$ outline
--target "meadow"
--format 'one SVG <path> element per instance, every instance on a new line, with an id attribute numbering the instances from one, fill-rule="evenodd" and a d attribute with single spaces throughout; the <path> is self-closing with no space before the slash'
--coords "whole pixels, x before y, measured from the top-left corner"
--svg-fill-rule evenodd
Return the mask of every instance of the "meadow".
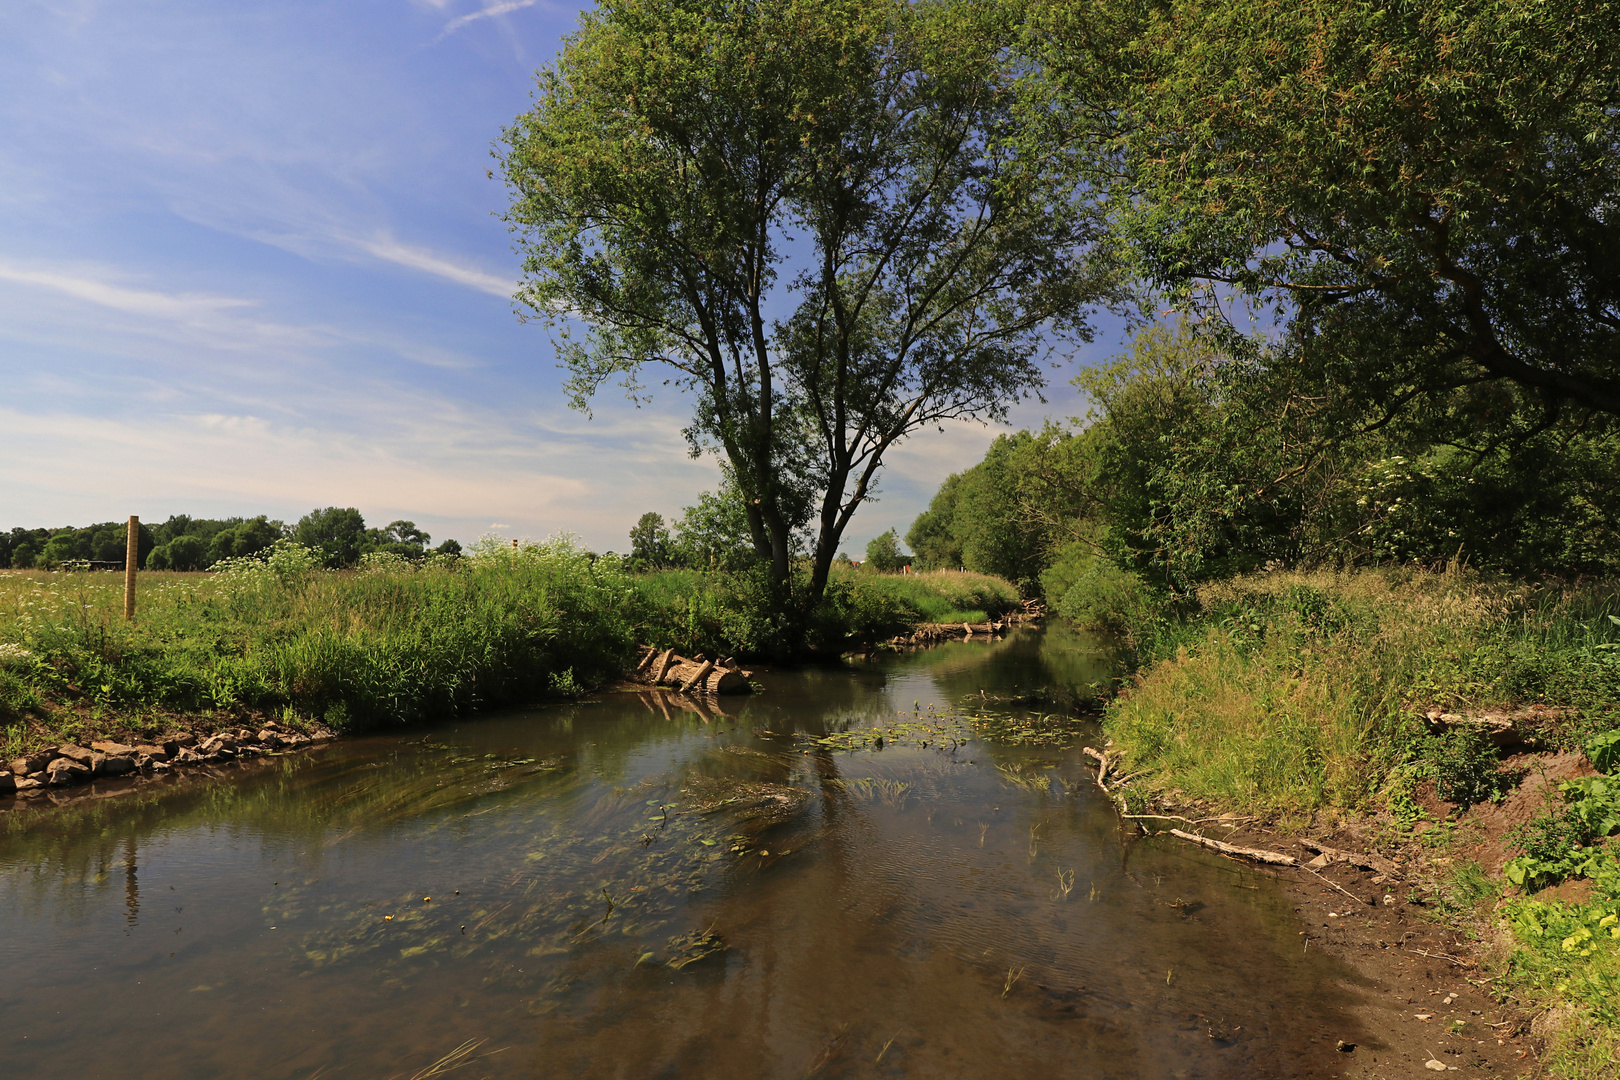
<path id="1" fill-rule="evenodd" d="M 0 571 L 0 753 L 7 755 L 42 744 L 163 729 L 184 716 L 189 727 L 252 713 L 297 723 L 316 718 L 341 731 L 415 722 L 518 702 L 573 695 L 621 676 L 642 644 L 751 659 L 797 659 L 900 633 L 922 621 L 992 617 L 1017 606 L 1017 591 L 1005 581 L 974 574 L 886 575 L 843 569 L 816 606 L 799 603 L 793 586 L 773 587 L 757 573 L 630 573 L 620 559 L 595 557 L 565 540 L 515 548 L 486 545 L 467 558 L 413 562 L 390 556 L 368 557 L 357 571 L 322 571 L 308 550 L 283 542 L 268 559 L 235 560 L 210 573 L 141 573 L 134 621 L 124 621 L 122 575 L 85 572 Z"/>

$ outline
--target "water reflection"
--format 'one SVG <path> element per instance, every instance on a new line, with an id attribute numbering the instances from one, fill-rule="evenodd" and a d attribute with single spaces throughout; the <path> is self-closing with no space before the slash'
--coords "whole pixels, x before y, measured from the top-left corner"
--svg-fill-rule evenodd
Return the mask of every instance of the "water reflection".
<path id="1" fill-rule="evenodd" d="M 882 726 L 917 707 L 1075 697 L 1110 672 L 1096 645 L 1057 628 L 855 666 L 765 675 L 766 694 L 699 713 L 646 693 L 495 717 L 276 760 L 233 783 L 198 780 L 45 813 L 0 814 L 0 964 L 30 977 L 0 984 L 0 1058 L 15 1075 L 375 1077 L 407 1075 L 468 1040 L 484 1040 L 469 1075 L 647 1077 L 1024 1076 L 1035 1070 L 1093 1077 L 1305 1076 L 1321 1068 L 1310 1034 L 1339 1025 L 1337 971 L 1321 956 L 1299 954 L 1287 910 L 1262 875 L 1191 850 L 1125 842 L 1077 752 L 968 743 L 841 753 L 815 741 L 831 729 Z"/>

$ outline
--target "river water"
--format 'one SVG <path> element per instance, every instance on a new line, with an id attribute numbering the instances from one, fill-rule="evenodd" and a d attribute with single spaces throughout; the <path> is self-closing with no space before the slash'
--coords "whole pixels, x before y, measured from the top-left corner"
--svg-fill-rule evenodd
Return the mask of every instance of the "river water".
<path id="1" fill-rule="evenodd" d="M 1090 781 L 1080 733 L 1051 726 L 1052 701 L 1110 673 L 1094 641 L 1056 627 L 838 668 L 763 674 L 764 693 L 702 715 L 648 694 L 624 693 L 338 744 L 245 767 L 228 779 L 196 777 L 51 809 L 0 813 L 0 1076 L 24 1078 L 379 1078 L 435 1075 L 434 1062 L 458 1077 L 787 1078 L 824 1077 L 1279 1077 L 1328 1075 L 1337 1037 L 1352 1040 L 1344 970 L 1302 946 L 1288 903 L 1267 876 L 1172 840 L 1127 840 Z M 994 739 L 962 720 L 990 715 Z"/>

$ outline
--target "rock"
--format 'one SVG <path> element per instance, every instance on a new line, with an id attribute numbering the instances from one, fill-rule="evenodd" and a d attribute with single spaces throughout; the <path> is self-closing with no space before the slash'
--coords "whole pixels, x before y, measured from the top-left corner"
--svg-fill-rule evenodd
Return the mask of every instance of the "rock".
<path id="1" fill-rule="evenodd" d="M 201 760 L 201 756 L 194 750 L 188 747 L 183 747 L 179 749 L 174 760 L 183 764 L 190 764 L 195 763 Z"/>
<path id="2" fill-rule="evenodd" d="M 58 756 L 55 750 L 47 750 L 25 755 L 9 763 L 9 770 L 20 777 L 43 771 L 52 759 Z"/>
<path id="3" fill-rule="evenodd" d="M 30 777 L 18 777 L 15 781 L 15 790 L 20 793 L 32 791 L 42 788 L 44 785 L 41 780 Z"/>
<path id="4" fill-rule="evenodd" d="M 0 794 L 8 794 L 16 790 L 16 779 L 10 771 L 0 772 Z"/>
<path id="5" fill-rule="evenodd" d="M 83 765 L 88 766 L 94 753 L 92 750 L 75 744 L 63 744 L 57 748 L 57 754 L 62 758 L 71 760 Z"/>
<path id="6" fill-rule="evenodd" d="M 283 738 L 275 731 L 267 727 L 258 733 L 257 738 L 259 742 L 272 749 L 280 747 L 284 742 Z"/>
<path id="7" fill-rule="evenodd" d="M 92 749 L 103 754 L 118 756 L 131 756 L 135 751 L 133 747 L 109 740 L 94 740 L 91 744 Z"/>
<path id="8" fill-rule="evenodd" d="M 108 754 L 103 757 L 95 771 L 95 775 L 114 776 L 126 774 L 135 770 L 136 766 L 134 758 L 130 756 Z"/>
<path id="9" fill-rule="evenodd" d="M 200 754 L 209 755 L 234 752 L 238 746 L 236 740 L 231 736 L 220 734 L 209 738 L 200 744 L 197 749 Z"/>
<path id="10" fill-rule="evenodd" d="M 89 779 L 91 773 L 89 767 L 70 757 L 64 756 L 51 762 L 47 769 L 48 781 L 51 786 L 65 786 Z"/>
<path id="11" fill-rule="evenodd" d="M 190 748 L 196 746 L 198 742 L 196 736 L 189 733 L 186 733 L 173 740 L 174 744 L 178 747 Z"/>
<path id="12" fill-rule="evenodd" d="M 154 761 L 166 761 L 173 757 L 177 749 L 174 743 L 169 743 L 158 745 L 143 744 L 134 748 L 134 752 L 137 756 L 144 755 Z"/>
<path id="13" fill-rule="evenodd" d="M 1429 1058 L 1425 1063 L 1425 1068 L 1434 1071 L 1447 1071 L 1447 1066 L 1442 1062 L 1433 1058 Z"/>
<path id="14" fill-rule="evenodd" d="M 286 745 L 294 747 L 306 745 L 312 742 L 311 737 L 295 732 L 287 732 L 282 736 L 282 740 Z"/>

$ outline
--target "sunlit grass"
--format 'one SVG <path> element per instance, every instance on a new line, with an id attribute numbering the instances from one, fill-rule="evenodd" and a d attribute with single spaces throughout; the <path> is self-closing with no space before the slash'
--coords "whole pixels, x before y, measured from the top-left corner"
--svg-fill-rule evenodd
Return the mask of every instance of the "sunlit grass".
<path id="1" fill-rule="evenodd" d="M 1612 583 L 1536 586 L 1481 580 L 1459 572 L 1365 570 L 1352 572 L 1284 572 L 1240 578 L 1201 589 L 1196 615 L 1136 628 L 1138 655 L 1147 662 L 1106 711 L 1105 729 L 1126 755 L 1129 769 L 1154 768 L 1153 782 L 1199 800 L 1280 812 L 1367 808 L 1425 732 L 1418 712 L 1429 705 L 1464 711 L 1541 703 L 1562 707 L 1568 735 L 1620 725 L 1620 666 L 1608 644 L 1620 637 L 1620 627 L 1606 616 L 1620 611 L 1620 593 Z"/>

